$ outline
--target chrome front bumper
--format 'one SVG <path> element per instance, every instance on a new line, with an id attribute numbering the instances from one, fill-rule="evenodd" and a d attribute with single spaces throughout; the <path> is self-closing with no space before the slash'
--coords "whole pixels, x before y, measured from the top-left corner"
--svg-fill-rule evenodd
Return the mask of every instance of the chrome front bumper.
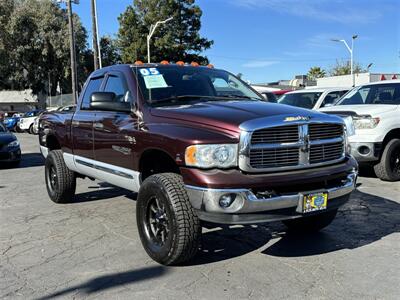
<path id="1" fill-rule="evenodd" d="M 303 195 L 312 193 L 327 192 L 329 200 L 345 196 L 351 193 L 355 188 L 357 177 L 357 171 L 355 170 L 348 174 L 346 179 L 342 181 L 342 185 L 328 189 L 305 191 L 287 195 L 275 196 L 267 198 L 259 198 L 249 189 L 210 189 L 185 185 L 192 205 L 196 210 L 208 213 L 227 214 L 244 214 L 264 212 L 290 208 L 296 208 L 296 212 L 300 212 L 302 205 Z M 220 197 L 227 194 L 235 194 L 235 199 L 229 207 L 223 209 L 219 204 Z"/>

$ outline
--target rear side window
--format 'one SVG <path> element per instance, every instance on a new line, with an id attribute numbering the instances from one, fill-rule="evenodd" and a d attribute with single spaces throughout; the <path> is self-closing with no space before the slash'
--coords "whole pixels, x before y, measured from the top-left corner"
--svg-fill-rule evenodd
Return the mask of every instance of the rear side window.
<path id="1" fill-rule="evenodd" d="M 97 77 L 99 78 L 94 78 L 90 80 L 85 90 L 85 92 L 82 101 L 81 108 L 84 109 L 89 109 L 90 105 L 90 98 L 93 93 L 96 92 L 100 91 L 100 88 L 104 77 Z"/>

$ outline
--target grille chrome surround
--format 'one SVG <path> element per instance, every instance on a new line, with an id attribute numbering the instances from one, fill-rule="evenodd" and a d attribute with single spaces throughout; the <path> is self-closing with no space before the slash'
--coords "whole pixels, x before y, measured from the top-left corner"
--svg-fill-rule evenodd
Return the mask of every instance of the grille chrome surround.
<path id="1" fill-rule="evenodd" d="M 266 119 L 265 122 L 248 122 L 241 125 L 241 132 L 239 150 L 239 167 L 242 171 L 255 173 L 264 172 L 281 171 L 326 165 L 336 163 L 342 161 L 345 157 L 345 135 L 344 124 L 340 118 L 321 117 L 305 121 L 304 120 L 287 123 L 277 120 L 272 122 Z M 269 127 L 264 125 L 269 123 Z"/>

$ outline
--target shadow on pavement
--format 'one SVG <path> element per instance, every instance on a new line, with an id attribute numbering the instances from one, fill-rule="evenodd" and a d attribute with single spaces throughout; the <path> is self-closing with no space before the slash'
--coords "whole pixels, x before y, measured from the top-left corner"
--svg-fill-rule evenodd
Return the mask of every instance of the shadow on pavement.
<path id="1" fill-rule="evenodd" d="M 379 240 L 386 236 L 396 232 L 400 232 L 400 203 L 358 191 L 354 191 L 351 200 L 339 211 L 338 215 L 331 225 L 319 233 L 306 235 L 283 234 L 281 239 L 274 244 L 263 251 L 264 254 L 283 257 L 292 257 L 316 255 L 335 251 L 343 249 L 353 249 L 367 245 Z"/>
<path id="2" fill-rule="evenodd" d="M 136 200 L 136 193 L 120 188 L 115 187 L 111 186 L 105 188 L 104 189 L 100 182 L 99 186 L 94 187 L 94 186 L 88 187 L 91 189 L 97 188 L 99 190 L 76 194 L 73 203 L 78 203 L 94 201 L 105 200 L 118 197 L 123 196 L 126 198 L 133 200 Z"/>
<path id="3" fill-rule="evenodd" d="M 0 170 L 7 169 L 16 169 L 34 167 L 43 166 L 45 161 L 43 157 L 40 153 L 22 153 L 20 163 L 16 166 L 15 166 L 11 163 L 5 163 L 0 166 Z"/>
<path id="4" fill-rule="evenodd" d="M 400 203 L 358 191 L 355 191 L 350 200 L 339 212 L 332 224 L 320 232 L 308 235 L 291 234 L 286 232 L 286 228 L 281 222 L 267 223 L 260 225 L 233 227 L 219 227 L 212 231 L 203 233 L 202 248 L 194 259 L 186 265 L 199 265 L 217 262 L 241 256 L 263 247 L 272 239 L 277 241 L 262 251 L 262 253 L 273 256 L 286 257 L 296 257 L 317 255 L 345 249 L 354 249 L 375 242 L 395 232 L 400 232 Z"/>
<path id="5" fill-rule="evenodd" d="M 52 299 L 56 297 L 64 296 L 73 292 L 76 293 L 81 293 L 87 295 L 97 292 L 102 291 L 122 285 L 135 283 L 140 281 L 149 280 L 167 274 L 167 268 L 160 266 L 153 266 L 155 267 L 144 268 L 137 270 L 111 274 L 97 277 L 86 282 L 82 284 L 74 286 L 58 291 L 54 293 L 37 299 Z"/>

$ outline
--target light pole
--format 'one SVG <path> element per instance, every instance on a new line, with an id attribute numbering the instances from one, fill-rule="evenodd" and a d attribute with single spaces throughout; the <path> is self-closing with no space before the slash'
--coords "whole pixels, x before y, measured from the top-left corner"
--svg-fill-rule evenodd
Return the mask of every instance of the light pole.
<path id="1" fill-rule="evenodd" d="M 351 72 L 352 82 L 352 86 L 355 86 L 355 79 L 354 72 L 353 67 L 354 69 L 353 58 L 354 41 L 358 36 L 359 35 L 354 35 L 352 36 L 351 45 L 351 49 L 349 46 L 346 41 L 347 40 L 341 39 L 331 39 L 332 41 L 339 42 L 343 42 L 350 53 L 350 55 L 351 63 L 350 61 L 351 67 Z"/>
<path id="2" fill-rule="evenodd" d="M 150 26 L 149 34 L 147 36 L 147 49 L 148 63 L 152 62 L 151 61 L 150 56 L 150 42 L 151 38 L 155 31 L 158 26 L 158 25 L 167 23 L 173 19 L 173 17 L 171 17 L 163 21 L 160 21 L 156 22 L 156 24 Z"/>
<path id="3" fill-rule="evenodd" d="M 68 18 L 69 22 L 70 44 L 70 50 L 71 68 L 71 72 L 72 90 L 74 103 L 77 103 L 77 90 L 78 84 L 77 77 L 76 56 L 75 37 L 73 24 L 72 5 L 71 3 L 79 4 L 79 0 L 57 0 L 57 2 L 64 2 L 67 4 Z"/>

